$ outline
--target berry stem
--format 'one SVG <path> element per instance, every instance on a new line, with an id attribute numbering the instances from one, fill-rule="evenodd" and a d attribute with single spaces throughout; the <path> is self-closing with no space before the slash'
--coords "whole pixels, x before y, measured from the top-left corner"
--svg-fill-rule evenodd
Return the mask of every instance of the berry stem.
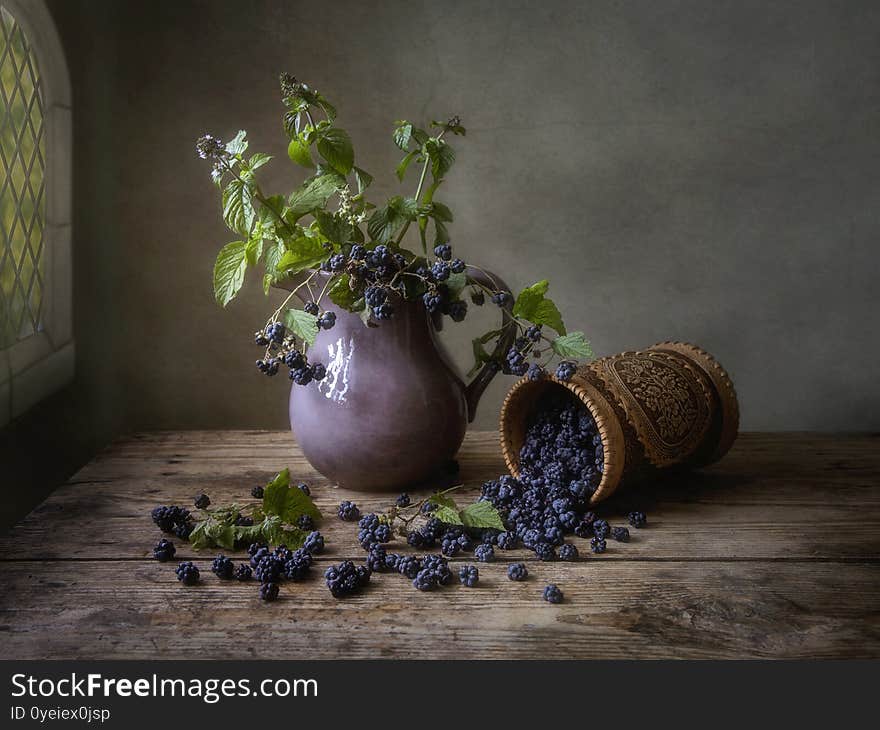
<path id="1" fill-rule="evenodd" d="M 417 188 L 414 197 L 418 203 L 420 198 L 426 177 L 427 172 L 430 161 L 430 155 L 428 155 L 423 146 L 423 154 L 425 158 Z M 395 241 L 395 246 L 399 246 L 409 228 L 411 221 L 407 220 L 397 237 Z M 446 131 L 445 129 L 435 138 L 439 141 L 444 135 Z M 427 247 L 423 233 L 423 247 L 427 257 Z"/>

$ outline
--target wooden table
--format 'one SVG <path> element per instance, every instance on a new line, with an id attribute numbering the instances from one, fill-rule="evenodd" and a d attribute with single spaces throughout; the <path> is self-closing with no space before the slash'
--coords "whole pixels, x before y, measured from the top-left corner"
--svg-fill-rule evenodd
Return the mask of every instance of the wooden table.
<path id="1" fill-rule="evenodd" d="M 583 557 L 578 563 L 539 563 L 527 551 L 499 552 L 498 562 L 480 566 L 480 587 L 468 590 L 457 584 L 429 593 L 418 593 L 402 575 L 377 574 L 366 592 L 338 602 L 330 596 L 320 575 L 326 566 L 345 557 L 363 559 L 354 524 L 337 520 L 334 507 L 342 498 L 355 499 L 365 513 L 389 506 L 394 495 L 360 495 L 332 487 L 308 466 L 285 432 L 228 431 L 139 434 L 111 445 L 0 541 L 4 591 L 0 595 L 0 644 L 3 658 L 438 658 L 880 657 L 880 436 L 745 433 L 725 459 L 710 469 L 644 486 L 636 493 L 649 514 L 649 528 L 634 531 L 630 544 L 610 542 L 607 554 L 592 557 L 585 541 L 574 537 Z M 197 554 L 177 540 L 179 559 L 194 559 L 202 569 L 203 584 L 188 589 L 177 582 L 172 564 L 152 560 L 152 547 L 160 536 L 148 513 L 157 504 L 189 504 L 194 494 L 207 491 L 215 504 L 246 500 L 251 489 L 285 466 L 313 485 L 313 495 L 327 517 L 321 527 L 329 546 L 309 581 L 283 584 L 280 600 L 270 605 L 258 600 L 256 583 L 219 582 L 210 571 L 211 554 Z M 504 471 L 495 433 L 470 433 L 458 457 L 470 500 L 482 481 Z M 531 577 L 524 583 L 509 582 L 504 569 L 514 559 L 527 561 Z M 552 581 L 565 591 L 565 601 L 556 607 L 541 600 L 542 587 Z"/>

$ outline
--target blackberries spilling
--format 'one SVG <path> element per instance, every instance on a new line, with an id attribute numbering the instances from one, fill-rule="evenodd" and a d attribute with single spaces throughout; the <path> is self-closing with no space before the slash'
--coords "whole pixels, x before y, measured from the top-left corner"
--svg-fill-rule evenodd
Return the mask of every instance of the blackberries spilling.
<path id="1" fill-rule="evenodd" d="M 304 542 L 303 549 L 313 555 L 319 554 L 323 552 L 325 545 L 324 539 L 321 533 L 317 531 L 312 531 L 306 538 Z"/>
<path id="2" fill-rule="evenodd" d="M 564 543 L 559 549 L 558 555 L 560 560 L 569 562 L 578 560 L 579 552 L 576 546 L 570 543 Z"/>
<path id="3" fill-rule="evenodd" d="M 279 594 L 279 585 L 274 582 L 263 582 L 259 589 L 259 594 L 261 599 L 268 602 L 276 600 Z"/>
<path id="4" fill-rule="evenodd" d="M 590 544 L 592 552 L 599 554 L 605 552 L 607 548 L 607 544 L 605 539 L 601 537 L 592 537 Z"/>
<path id="5" fill-rule="evenodd" d="M 235 571 L 234 576 L 235 579 L 242 582 L 249 581 L 252 577 L 252 570 L 250 566 L 244 563 L 238 565 Z"/>
<path id="6" fill-rule="evenodd" d="M 630 525 L 636 528 L 641 528 L 646 526 L 647 522 L 647 518 L 644 512 L 638 511 L 633 511 L 629 513 L 628 518 Z"/>
<path id="7" fill-rule="evenodd" d="M 477 566 L 465 565 L 459 570 L 459 577 L 460 583 L 466 587 L 472 587 L 476 586 L 479 580 L 479 572 Z"/>
<path id="8" fill-rule="evenodd" d="M 154 522 L 162 532 L 176 534 L 180 537 L 179 533 L 186 533 L 182 536 L 187 538 L 191 529 L 191 518 L 189 510 L 176 506 L 160 506 L 152 509 L 151 516 Z"/>
<path id="9" fill-rule="evenodd" d="M 216 557 L 213 561 L 211 570 L 219 578 L 223 580 L 229 580 L 233 578 L 235 569 L 233 561 L 229 558 L 221 554 Z"/>
<path id="10" fill-rule="evenodd" d="M 184 561 L 186 562 L 181 562 L 175 570 L 178 579 L 183 585 L 192 586 L 199 582 L 200 574 L 198 569 L 191 561 Z"/>
<path id="11" fill-rule="evenodd" d="M 528 571 L 524 563 L 519 562 L 508 565 L 507 572 L 508 578 L 512 581 L 524 581 L 528 575 Z"/>
<path id="12" fill-rule="evenodd" d="M 625 543 L 630 541 L 630 534 L 628 528 L 621 526 L 616 526 L 611 528 L 611 537 L 616 541 Z"/>
<path id="13" fill-rule="evenodd" d="M 475 558 L 480 562 L 490 562 L 494 560 L 495 556 L 493 545 L 482 543 L 475 548 L 474 553 Z"/>

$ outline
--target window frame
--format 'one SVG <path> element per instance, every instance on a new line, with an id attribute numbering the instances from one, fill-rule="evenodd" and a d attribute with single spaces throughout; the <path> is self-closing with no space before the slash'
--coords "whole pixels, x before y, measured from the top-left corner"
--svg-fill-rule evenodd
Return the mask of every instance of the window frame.
<path id="1" fill-rule="evenodd" d="M 68 70 L 62 46 L 53 20 L 44 0 L 0 0 L 0 4 L 12 15 L 21 27 L 36 58 L 42 87 L 44 108 L 46 224 L 44 230 L 43 258 L 44 288 L 40 331 L 10 346 L 0 349 L 0 427 L 22 414 L 38 402 L 69 383 L 74 377 L 75 350 L 72 313 L 72 100 Z"/>

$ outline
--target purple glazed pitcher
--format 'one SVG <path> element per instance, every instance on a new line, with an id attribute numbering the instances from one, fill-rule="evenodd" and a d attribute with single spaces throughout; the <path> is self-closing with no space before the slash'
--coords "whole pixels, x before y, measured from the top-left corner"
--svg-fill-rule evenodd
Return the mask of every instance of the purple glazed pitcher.
<path id="1" fill-rule="evenodd" d="M 321 304 L 337 315 L 336 324 L 331 330 L 320 330 L 310 350 L 310 359 L 326 364 L 327 374 L 322 381 L 305 386 L 292 385 L 289 406 L 291 429 L 308 462 L 319 472 L 342 487 L 358 490 L 398 490 L 423 484 L 444 471 L 462 443 L 468 422 L 473 421 L 480 396 L 498 370 L 492 362 L 485 365 L 467 386 L 451 364 L 436 336 L 442 320 L 429 316 L 420 300 L 401 303 L 392 317 L 376 326 L 365 326 L 359 315 L 343 310 L 329 301 Z M 503 330 L 493 360 L 508 350 L 515 333 L 508 304 L 503 313 Z M 493 274 L 468 267 L 468 280 L 495 289 L 510 289 Z"/>

